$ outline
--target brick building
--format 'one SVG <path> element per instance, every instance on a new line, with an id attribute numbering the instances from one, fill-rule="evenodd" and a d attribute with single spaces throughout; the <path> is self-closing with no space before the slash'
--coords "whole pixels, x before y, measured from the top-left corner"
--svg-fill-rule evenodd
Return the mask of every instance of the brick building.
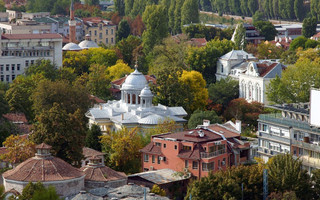
<path id="1" fill-rule="evenodd" d="M 222 125 L 220 124 L 212 124 L 211 126 L 209 121 L 205 120 L 203 125 L 199 126 L 195 129 L 174 133 L 166 133 L 152 136 L 151 141 L 148 145 L 141 150 L 142 154 L 142 163 L 143 171 L 155 170 L 168 168 L 177 171 L 183 171 L 197 177 L 201 177 L 208 176 L 210 170 L 214 172 L 221 169 L 225 169 L 229 166 L 237 165 L 249 161 L 250 144 L 240 140 L 241 122 L 235 124 L 231 122 Z"/>

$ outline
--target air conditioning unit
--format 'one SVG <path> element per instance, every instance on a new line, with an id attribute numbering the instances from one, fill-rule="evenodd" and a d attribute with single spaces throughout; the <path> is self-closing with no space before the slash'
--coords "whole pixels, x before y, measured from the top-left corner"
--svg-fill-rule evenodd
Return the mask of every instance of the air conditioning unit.
<path id="1" fill-rule="evenodd" d="M 226 164 L 225 161 L 221 161 L 221 165 L 225 165 Z"/>
<path id="2" fill-rule="evenodd" d="M 154 167 L 152 166 L 150 166 L 150 170 L 154 170 Z"/>
<path id="3" fill-rule="evenodd" d="M 163 156 L 162 158 L 160 155 L 159 160 L 163 160 Z"/>

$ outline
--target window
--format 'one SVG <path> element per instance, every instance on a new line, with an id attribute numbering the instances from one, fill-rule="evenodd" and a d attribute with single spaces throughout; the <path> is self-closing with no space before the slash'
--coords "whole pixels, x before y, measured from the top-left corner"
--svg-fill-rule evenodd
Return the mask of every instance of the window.
<path id="1" fill-rule="evenodd" d="M 6 71 L 9 71 L 9 66 L 11 65 L 7 64 L 6 67 Z"/>
<path id="2" fill-rule="evenodd" d="M 163 161 L 166 162 L 166 157 L 163 157 Z"/>
<path id="3" fill-rule="evenodd" d="M 183 146 L 183 149 L 186 150 L 191 150 L 191 146 Z"/>
<path id="4" fill-rule="evenodd" d="M 20 64 L 17 64 L 17 70 L 20 71 Z"/>
<path id="5" fill-rule="evenodd" d="M 111 39 L 111 43 L 114 43 L 114 39 L 112 37 Z"/>
<path id="6" fill-rule="evenodd" d="M 149 160 L 149 155 L 148 154 L 144 154 L 144 162 L 148 162 Z"/>
<path id="7" fill-rule="evenodd" d="M 166 148 L 166 144 L 163 144 L 163 147 Z"/>
<path id="8" fill-rule="evenodd" d="M 31 65 L 35 64 L 34 63 L 34 60 L 31 60 Z"/>
<path id="9" fill-rule="evenodd" d="M 160 146 L 161 148 L 161 143 L 157 142 L 155 144 L 156 146 Z"/>
<path id="10" fill-rule="evenodd" d="M 89 35 L 91 36 L 91 31 L 89 31 Z"/>
<path id="11" fill-rule="evenodd" d="M 12 67 L 12 71 L 15 71 L 15 64 L 12 64 L 11 67 Z"/>
<path id="12" fill-rule="evenodd" d="M 108 44 L 108 38 L 106 38 L 106 44 Z"/>
<path id="13" fill-rule="evenodd" d="M 223 65 L 221 65 L 221 73 L 223 73 Z"/>
<path id="14" fill-rule="evenodd" d="M 114 30 L 112 28 L 111 30 L 111 35 L 115 34 L 114 33 Z"/>
<path id="15" fill-rule="evenodd" d="M 97 35 L 97 31 L 95 29 L 94 34 L 96 37 Z"/>
<path id="16" fill-rule="evenodd" d="M 102 24 L 99 24 L 99 30 L 102 30 Z"/>
<path id="17" fill-rule="evenodd" d="M 10 76 L 8 75 L 6 75 L 6 82 L 9 82 L 10 78 Z"/>
<path id="18" fill-rule="evenodd" d="M 160 157 L 159 155 L 157 160 L 159 161 L 156 163 L 160 164 Z"/>
<path id="19" fill-rule="evenodd" d="M 189 163 L 188 160 L 185 160 L 185 168 L 188 168 L 189 167 Z"/>
<path id="20" fill-rule="evenodd" d="M 102 39 L 102 33 L 99 33 L 99 38 Z"/>
<path id="21" fill-rule="evenodd" d="M 210 162 L 212 163 L 202 163 L 202 171 L 207 171 L 214 170 L 214 162 Z"/>
<path id="22" fill-rule="evenodd" d="M 12 82 L 15 78 L 15 75 L 12 75 Z"/>
<path id="23" fill-rule="evenodd" d="M 223 162 L 222 160 L 221 164 L 223 166 L 227 165 L 226 164 L 226 158 L 223 158 Z"/>
<path id="24" fill-rule="evenodd" d="M 197 161 L 193 161 L 192 166 L 193 169 L 198 169 L 198 162 Z"/>
<path id="25" fill-rule="evenodd" d="M 4 75 L 1 75 L 1 81 L 4 81 Z"/>
<path id="26" fill-rule="evenodd" d="M 174 145 L 174 149 L 177 150 L 177 145 Z"/>
<path id="27" fill-rule="evenodd" d="M 108 29 L 106 29 L 106 35 L 108 35 Z"/>
<path id="28" fill-rule="evenodd" d="M 4 65 L 0 65 L 0 71 L 2 72 L 4 69 Z"/>
<path id="29" fill-rule="evenodd" d="M 156 156 L 152 155 L 152 163 L 155 163 L 155 157 Z"/>

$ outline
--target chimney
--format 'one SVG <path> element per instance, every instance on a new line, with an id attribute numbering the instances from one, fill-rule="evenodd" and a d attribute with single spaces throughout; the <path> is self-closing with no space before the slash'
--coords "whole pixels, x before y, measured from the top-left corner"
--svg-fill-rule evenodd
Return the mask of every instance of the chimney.
<path id="1" fill-rule="evenodd" d="M 240 120 L 236 120 L 236 130 L 240 132 L 241 134 L 241 121 Z"/>
<path id="2" fill-rule="evenodd" d="M 203 121 L 203 125 L 204 127 L 208 127 L 210 124 L 210 120 L 208 120 L 204 119 Z"/>

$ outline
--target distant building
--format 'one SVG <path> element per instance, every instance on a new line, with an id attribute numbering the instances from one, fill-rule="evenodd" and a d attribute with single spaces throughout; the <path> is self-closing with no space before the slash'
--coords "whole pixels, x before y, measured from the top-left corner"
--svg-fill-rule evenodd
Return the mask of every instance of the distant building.
<path id="1" fill-rule="evenodd" d="M 241 122 L 237 121 L 236 124 L 229 122 L 223 125 L 219 124 L 214 124 L 210 125 L 210 121 L 204 119 L 204 124 L 195 129 L 174 133 L 165 133 L 152 136 L 151 141 L 147 146 L 141 149 L 142 155 L 142 167 L 144 171 L 158 170 L 168 168 L 176 171 L 188 173 L 199 178 L 208 176 L 209 172 L 215 172 L 221 169 L 225 169 L 230 166 L 237 165 L 248 162 L 250 158 L 250 144 L 241 140 L 240 136 L 241 130 Z"/>
<path id="2" fill-rule="evenodd" d="M 318 34 L 313 35 L 310 39 L 317 40 L 315 41 L 320 41 L 319 39 L 320 37 L 320 32 L 316 33 Z"/>
<path id="3" fill-rule="evenodd" d="M 24 73 L 25 68 L 35 63 L 36 60 L 41 59 L 46 59 L 50 60 L 54 63 L 59 67 L 63 66 L 62 65 L 62 36 L 58 34 L 0 34 L 0 81 L 7 82 L 11 82 L 19 75 Z"/>
<path id="4" fill-rule="evenodd" d="M 246 63 L 249 61 L 253 61 L 258 59 L 251 54 L 250 54 L 242 50 L 233 50 L 220 57 L 218 61 L 217 60 L 216 79 L 219 80 L 222 78 L 227 78 L 227 77 L 232 75 L 234 77 L 232 78 L 238 79 L 238 73 L 236 74 L 231 72 L 238 68 L 241 64 Z"/>
<path id="5" fill-rule="evenodd" d="M 264 36 L 260 35 L 260 33 L 253 25 L 244 23 L 243 26 L 245 29 L 246 30 L 245 35 L 245 39 L 247 43 L 251 43 L 255 45 L 257 45 L 261 43 L 265 38 Z M 232 36 L 231 41 L 235 42 L 235 36 L 237 32 L 238 28 L 239 25 L 237 25 L 235 30 Z"/>
<path id="6" fill-rule="evenodd" d="M 19 134 L 29 134 L 31 130 L 32 125 L 28 123 L 28 121 L 24 113 L 6 113 L 8 114 L 3 114 L 3 117 L 9 121 L 10 122 L 16 125 L 19 130 Z"/>
<path id="7" fill-rule="evenodd" d="M 116 41 L 116 25 L 112 24 L 112 22 L 103 19 L 98 17 L 91 17 L 89 18 L 83 18 L 84 28 L 85 35 L 89 34 L 91 37 L 92 41 L 93 41 L 97 44 L 104 43 L 102 44 L 109 45 L 115 45 Z"/>
<path id="8" fill-rule="evenodd" d="M 12 170 L 6 171 L 3 175 L 3 179 L 4 183 L 5 191 L 10 191 L 12 188 L 21 194 L 24 187 L 30 182 L 40 182 L 47 187 L 53 185 L 59 195 L 65 197 L 79 193 L 84 187 L 84 182 L 85 174 L 81 171 L 73 167 L 69 164 L 59 158 L 54 157 L 50 155 L 51 146 L 50 146 L 43 143 L 36 146 L 37 154 L 36 152 L 35 157 L 29 159 L 20 164 Z"/>
<path id="9" fill-rule="evenodd" d="M 256 62 L 250 61 L 245 67 L 242 73 L 239 73 L 239 92 L 240 98 L 245 98 L 249 102 L 256 101 L 264 104 L 268 103 L 266 96 L 266 90 L 267 86 L 270 82 L 273 79 L 277 76 L 281 77 L 282 71 L 284 68 L 282 64 L 278 62 L 272 62 L 266 61 L 260 62 Z"/>
<path id="10" fill-rule="evenodd" d="M 42 34 L 51 33 L 51 27 L 50 25 L 42 24 L 37 23 L 36 21 L 23 19 L 20 19 L 15 22 L 16 23 L 6 22 L 1 22 L 0 25 L 0 30 L 1 28 L 3 32 L 7 34 Z"/>
<path id="11" fill-rule="evenodd" d="M 287 39 L 292 40 L 302 35 L 302 24 L 274 24 L 274 26 L 278 33 L 277 36 L 280 38 L 289 38 Z"/>
<path id="12" fill-rule="evenodd" d="M 184 118 L 187 114 L 185 110 L 181 107 L 169 107 L 159 104 L 156 106 L 152 105 L 153 95 L 148 85 L 148 83 L 144 75 L 138 71 L 136 66 L 135 71 L 130 74 L 125 80 L 121 87 L 121 100 L 117 100 L 109 101 L 104 104 L 100 104 L 92 108 L 90 108 L 86 115 L 89 119 L 89 127 L 93 124 L 99 125 L 104 134 L 108 129 L 112 131 L 119 130 L 124 127 L 131 128 L 137 127 L 142 132 L 143 132 L 150 128 L 154 128 L 158 123 L 168 118 L 175 121 L 178 126 L 178 130 L 183 130 L 183 125 L 187 122 Z"/>
<path id="13" fill-rule="evenodd" d="M 7 22 L 9 19 L 8 20 L 9 14 L 6 12 L 0 12 L 0 22 Z"/>
<path id="14" fill-rule="evenodd" d="M 264 42 L 266 43 L 270 43 L 276 45 L 277 47 L 281 47 L 285 49 L 286 50 L 288 50 L 290 47 L 290 45 L 292 41 L 293 40 L 287 37 L 281 37 L 277 36 L 276 35 L 275 40 L 269 41 Z"/>

